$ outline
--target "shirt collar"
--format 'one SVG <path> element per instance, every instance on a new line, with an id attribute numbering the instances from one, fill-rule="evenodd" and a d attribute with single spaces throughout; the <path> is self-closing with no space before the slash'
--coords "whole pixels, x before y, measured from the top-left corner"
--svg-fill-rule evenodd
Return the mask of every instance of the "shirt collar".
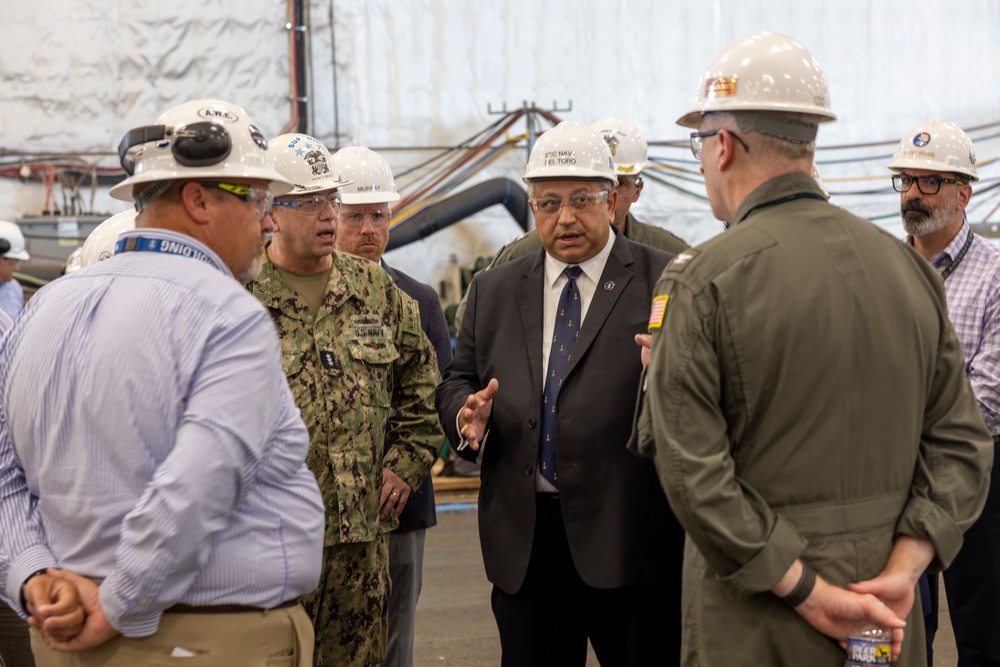
<path id="1" fill-rule="evenodd" d="M 602 250 L 593 257 L 577 265 L 590 280 L 597 284 L 600 279 L 616 238 L 616 234 L 613 229 L 608 237 L 606 244 Z M 545 280 L 548 287 L 552 288 L 560 277 L 564 269 L 570 265 L 555 258 L 546 251 L 545 256 Z"/>
<path id="2" fill-rule="evenodd" d="M 824 200 L 828 199 L 815 180 L 811 175 L 800 172 L 792 172 L 777 176 L 760 185 L 749 194 L 739 206 L 732 222 L 733 226 L 739 224 L 752 214 L 754 210 L 762 205 L 780 199 L 802 193 L 809 193 L 821 196 Z"/>
<path id="3" fill-rule="evenodd" d="M 936 265 L 944 261 L 949 262 L 955 258 L 961 250 L 967 240 L 970 229 L 969 225 L 967 221 L 963 221 L 963 224 L 949 243 L 937 254 L 930 259 L 929 264 Z M 906 234 L 904 241 L 909 246 L 914 247 L 914 237 L 910 234 Z"/>
<path id="4" fill-rule="evenodd" d="M 177 242 L 194 248 L 204 253 L 208 258 L 213 266 L 229 276 L 233 275 L 229 268 L 215 252 L 208 246 L 189 235 L 171 230 L 161 228 L 148 227 L 125 231 L 118 238 L 137 237 L 152 238 Z"/>

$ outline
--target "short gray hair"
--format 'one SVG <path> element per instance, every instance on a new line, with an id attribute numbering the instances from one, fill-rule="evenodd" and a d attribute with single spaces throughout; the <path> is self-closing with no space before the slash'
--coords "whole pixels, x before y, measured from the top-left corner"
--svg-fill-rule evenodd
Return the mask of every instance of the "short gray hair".
<path id="1" fill-rule="evenodd" d="M 815 152 L 815 138 L 818 127 L 817 118 L 813 115 L 793 112 L 763 111 L 734 111 L 732 112 L 714 112 L 705 116 L 712 129 L 723 129 L 734 126 L 744 135 L 754 135 L 745 140 L 762 150 L 789 160 L 812 159 Z"/>

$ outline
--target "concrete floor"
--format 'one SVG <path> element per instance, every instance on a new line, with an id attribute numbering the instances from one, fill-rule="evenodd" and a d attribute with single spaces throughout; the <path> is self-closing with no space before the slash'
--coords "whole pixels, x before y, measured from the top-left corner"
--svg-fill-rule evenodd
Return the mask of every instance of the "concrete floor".
<path id="1" fill-rule="evenodd" d="M 422 595 L 418 604 L 414 658 L 414 667 L 427 667 L 452 665 L 466 667 L 494 667 L 500 663 L 500 645 L 494 620 L 490 607 L 490 585 L 486 578 L 479 547 L 475 505 L 465 505 L 463 509 L 438 511 L 438 525 L 427 532 Z M 947 613 L 942 609 L 939 631 L 935 642 L 936 664 L 945 667 L 957 665 L 953 633 Z M 595 667 L 599 664 L 591 652 L 587 667 Z"/>

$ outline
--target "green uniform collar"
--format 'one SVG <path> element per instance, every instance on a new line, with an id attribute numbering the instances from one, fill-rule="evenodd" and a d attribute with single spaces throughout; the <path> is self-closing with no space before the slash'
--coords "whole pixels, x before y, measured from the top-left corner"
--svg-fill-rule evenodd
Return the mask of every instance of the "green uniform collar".
<path id="1" fill-rule="evenodd" d="M 308 308 L 298 295 L 281 277 L 265 251 L 262 263 L 261 273 L 251 285 L 251 290 L 265 306 L 276 309 L 291 317 L 307 320 Z M 367 273 L 344 268 L 347 264 L 370 260 L 354 257 L 345 253 L 333 252 L 333 263 L 325 296 L 319 311 L 316 315 L 317 320 L 335 310 L 352 298 L 365 299 L 364 288 L 359 279 Z M 293 298 L 300 307 L 291 309 L 287 307 L 289 298 Z"/>
<path id="2" fill-rule="evenodd" d="M 767 181 L 754 190 L 746 197 L 737 210 L 732 223 L 734 225 L 740 224 L 756 210 L 773 202 L 800 194 L 816 195 L 825 200 L 826 196 L 816 181 L 811 175 L 799 172 L 792 172 L 775 177 Z"/>

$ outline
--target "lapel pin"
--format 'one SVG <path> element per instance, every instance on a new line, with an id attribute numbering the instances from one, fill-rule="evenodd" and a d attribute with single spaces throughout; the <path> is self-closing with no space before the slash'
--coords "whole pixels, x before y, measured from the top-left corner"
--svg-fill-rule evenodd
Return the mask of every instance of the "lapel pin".
<path id="1" fill-rule="evenodd" d="M 615 286 L 615 282 L 611 281 L 607 281 L 604 285 L 603 287 L 605 291 L 609 292 L 614 290 Z"/>

